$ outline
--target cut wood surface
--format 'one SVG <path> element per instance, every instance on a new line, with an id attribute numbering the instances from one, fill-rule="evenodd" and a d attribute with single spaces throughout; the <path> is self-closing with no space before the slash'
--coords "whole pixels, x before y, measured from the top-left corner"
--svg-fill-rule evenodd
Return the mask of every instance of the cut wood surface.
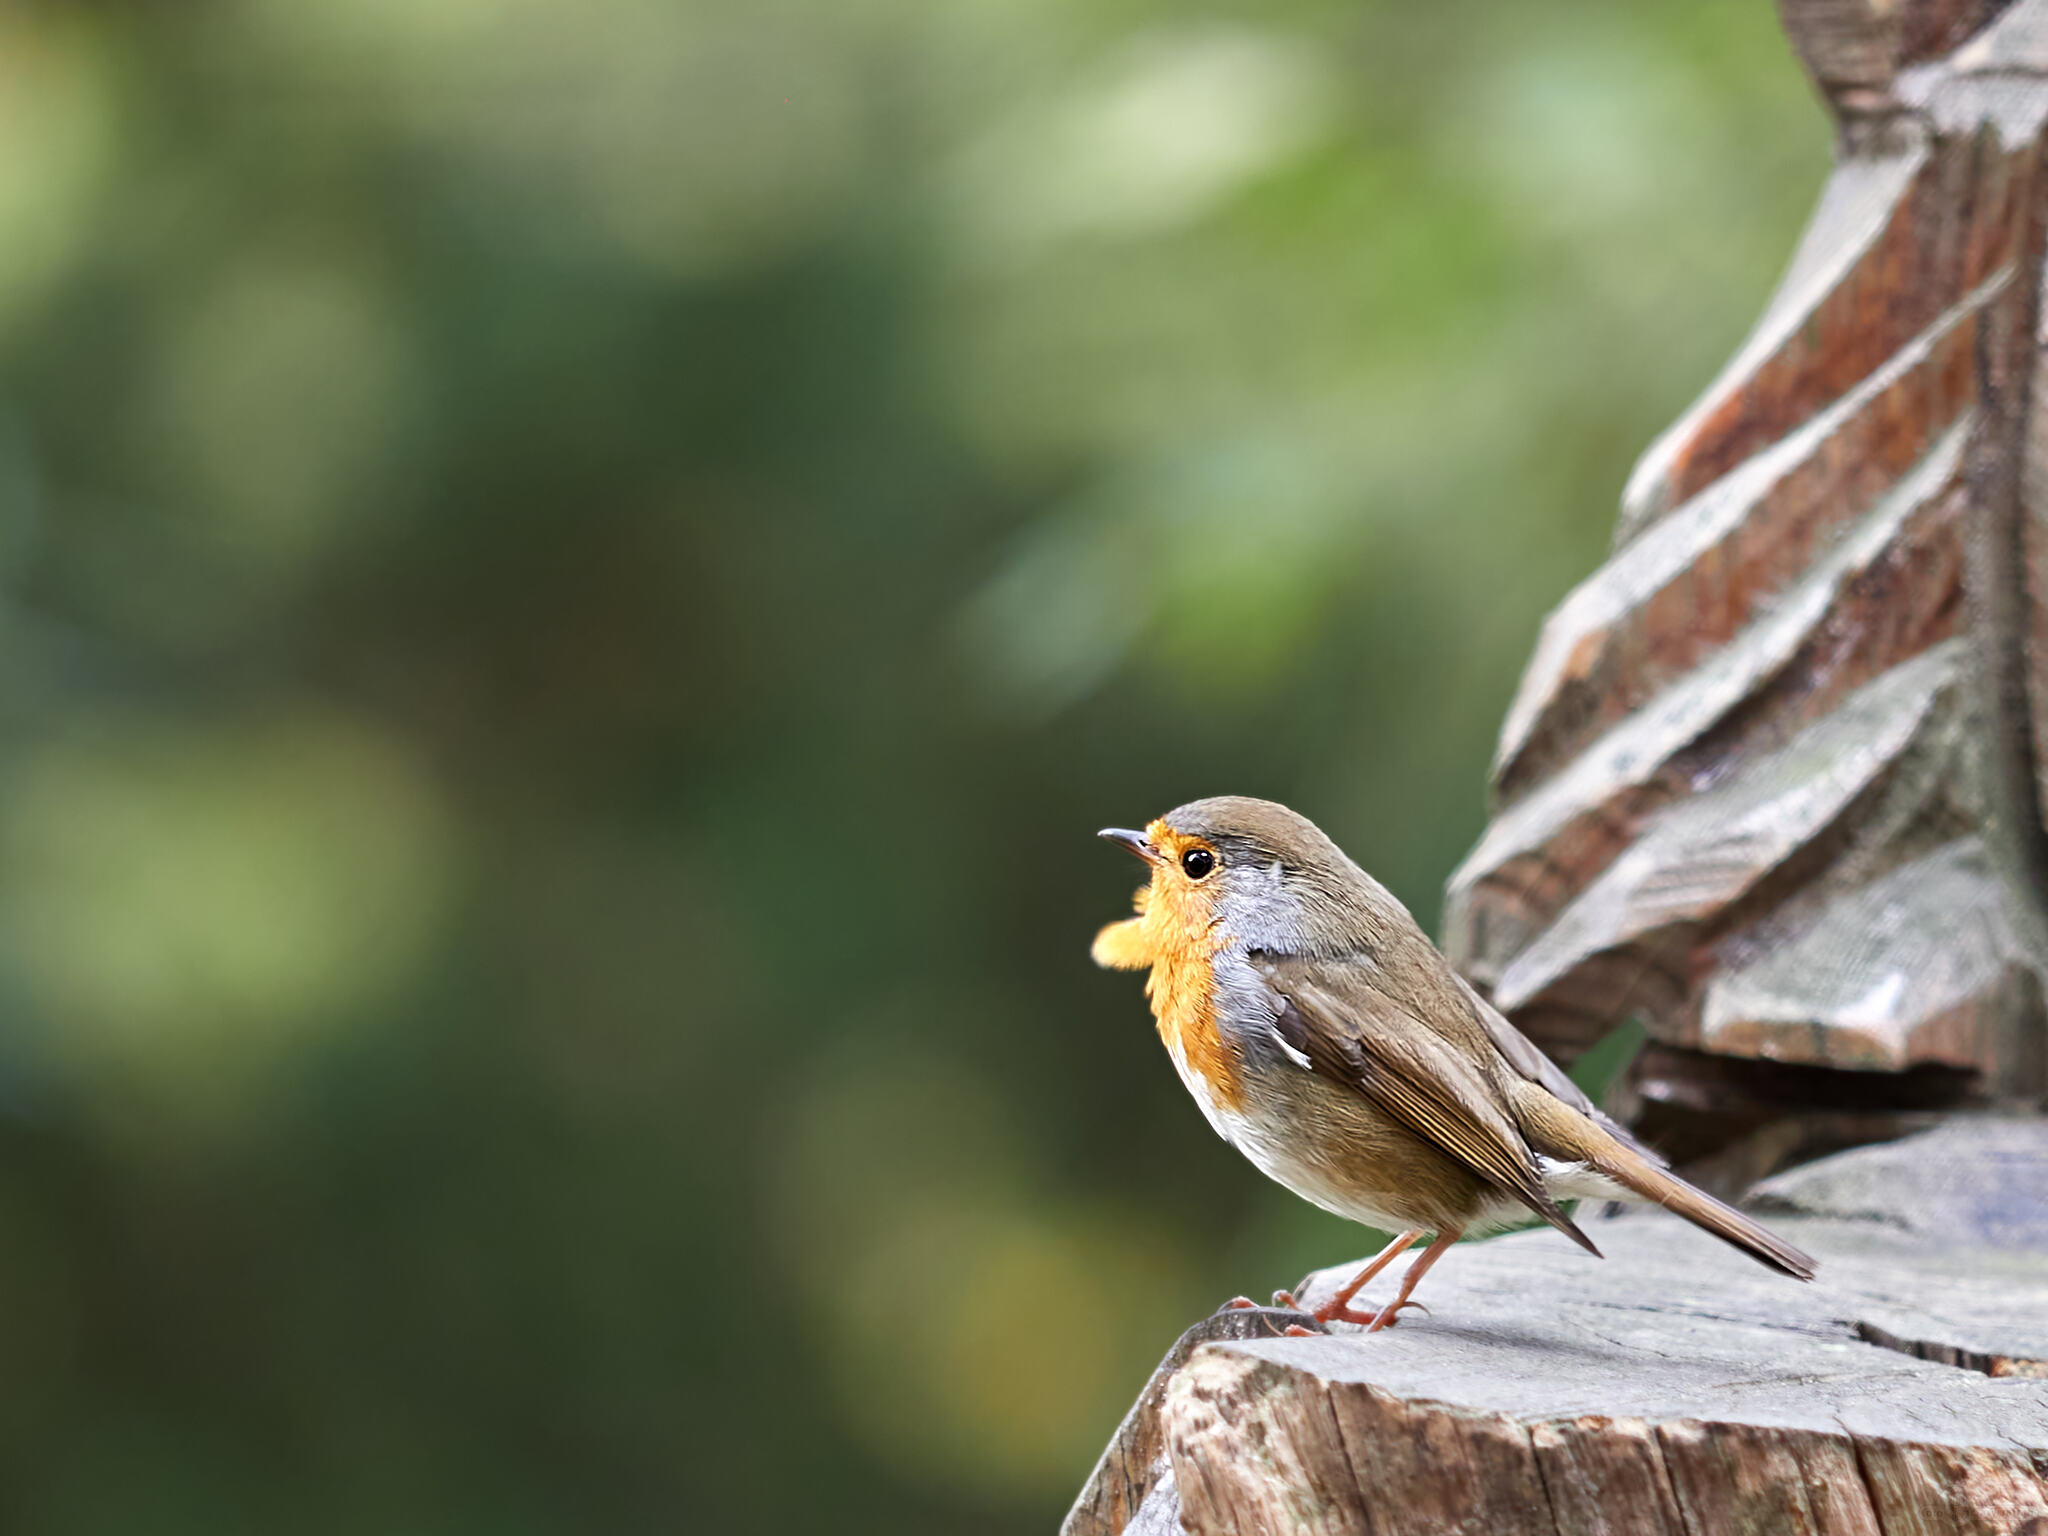
<path id="1" fill-rule="evenodd" d="M 1225 1313 L 1177 1347 L 1111 1445 L 1065 1526 L 1066 1536 L 1113 1536 L 1113 1532 L 1282 1533 L 1731 1536 L 1763 1532 L 2048 1536 L 2048 1122 L 1962 1118 L 1910 1139 L 1841 1154 L 1769 1181 L 1751 1205 L 1823 1264 L 1816 1284 L 1787 1281 L 1661 1212 L 1589 1223 L 1604 1263 L 1541 1230 L 1460 1247 L 1431 1275 L 1430 1311 L 1370 1337 L 1346 1327 L 1309 1337 L 1274 1337 L 1289 1313 Z M 1312 1277 L 1309 1304 L 1343 1280 L 1348 1264 Z"/>

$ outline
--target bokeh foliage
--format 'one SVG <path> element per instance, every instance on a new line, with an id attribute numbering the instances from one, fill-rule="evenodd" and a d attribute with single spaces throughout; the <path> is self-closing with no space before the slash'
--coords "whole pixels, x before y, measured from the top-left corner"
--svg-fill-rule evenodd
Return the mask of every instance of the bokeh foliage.
<path id="1" fill-rule="evenodd" d="M 1629 460 L 1707 377 L 1758 309 L 1826 163 L 1825 127 L 1763 1 L 567 0 L 56 0 L 0 7 L 0 1522 L 24 1532 L 1046 1530 L 1154 1359 L 1196 1312 L 1357 1252 L 1358 1235 L 1268 1187 L 1207 1133 L 1151 1038 L 1133 980 L 1088 968 L 1088 935 L 1121 911 L 1136 874 L 1088 835 L 1205 792 L 1260 792 L 1306 809 L 1432 922 L 1442 878 L 1477 829 L 1490 740 L 1540 613 L 1599 556 Z"/>

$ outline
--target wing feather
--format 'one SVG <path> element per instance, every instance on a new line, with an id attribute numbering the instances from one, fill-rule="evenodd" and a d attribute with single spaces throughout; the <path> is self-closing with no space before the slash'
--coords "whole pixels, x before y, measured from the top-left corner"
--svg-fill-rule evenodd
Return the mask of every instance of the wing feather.
<path id="1" fill-rule="evenodd" d="M 1561 1101 L 1596 1121 L 1603 1129 L 1655 1166 L 1666 1167 L 1669 1161 L 1639 1140 L 1630 1129 L 1607 1116 L 1556 1063 L 1476 991 L 1462 976 L 1455 976 L 1457 985 L 1500 1054 L 1519 1074 L 1543 1088 Z"/>
<path id="2" fill-rule="evenodd" d="M 1308 1059 L 1316 1074 L 1358 1092 L 1407 1129 L 1442 1150 L 1596 1255 L 1599 1251 L 1549 1196 L 1535 1155 L 1506 1111 L 1493 1102 L 1500 1094 L 1477 1065 L 1464 1062 L 1438 1035 L 1408 1016 L 1384 993 L 1326 965 L 1268 957 L 1255 959 L 1280 1004 L 1276 1032 L 1286 1046 Z"/>

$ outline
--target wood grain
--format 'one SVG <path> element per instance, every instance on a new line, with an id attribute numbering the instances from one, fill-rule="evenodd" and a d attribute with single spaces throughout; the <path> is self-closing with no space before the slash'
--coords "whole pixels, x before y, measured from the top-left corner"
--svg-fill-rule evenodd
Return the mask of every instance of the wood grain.
<path id="1" fill-rule="evenodd" d="M 1786 29 L 1842 125 L 1838 162 L 1784 278 L 1750 337 L 1693 406 L 1644 453 L 1623 494 L 1612 557 L 1564 598 L 1545 623 L 1500 733 L 1492 819 L 1447 886 L 1444 944 L 1460 968 L 1536 1041 L 1565 1061 L 1631 1017 L 1671 1051 L 1881 1075 L 1954 1067 L 1979 1101 L 2039 1103 L 2048 1086 L 2042 981 L 2048 972 L 2048 395 L 2040 292 L 2048 235 L 2048 0 L 1782 0 Z"/>

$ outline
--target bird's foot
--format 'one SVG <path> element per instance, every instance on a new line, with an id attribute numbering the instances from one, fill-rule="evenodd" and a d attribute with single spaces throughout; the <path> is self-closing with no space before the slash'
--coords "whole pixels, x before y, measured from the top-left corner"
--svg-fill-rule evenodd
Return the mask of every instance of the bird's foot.
<path id="1" fill-rule="evenodd" d="M 1289 1289 L 1275 1290 L 1272 1300 L 1274 1307 L 1306 1315 L 1312 1318 L 1316 1317 Z M 1284 1330 L 1284 1336 L 1299 1337 L 1308 1337 L 1328 1332 L 1317 1317 L 1317 1326 L 1311 1327 L 1290 1323 Z"/>
<path id="2" fill-rule="evenodd" d="M 1313 1315 L 1319 1323 L 1346 1322 L 1364 1326 L 1367 1332 L 1377 1331 L 1395 1325 L 1400 1310 L 1413 1307 L 1428 1313 L 1429 1309 L 1421 1302 L 1408 1300 L 1389 1304 L 1385 1307 L 1360 1311 L 1346 1306 L 1328 1307 L 1317 1310 Z"/>

